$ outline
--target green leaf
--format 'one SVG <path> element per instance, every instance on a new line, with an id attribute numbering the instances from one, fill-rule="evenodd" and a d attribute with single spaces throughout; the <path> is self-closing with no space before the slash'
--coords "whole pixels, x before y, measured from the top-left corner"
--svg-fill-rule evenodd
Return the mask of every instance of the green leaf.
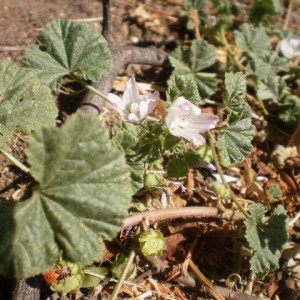
<path id="1" fill-rule="evenodd" d="M 239 72 L 234 74 L 232 73 L 225 73 L 226 98 L 226 105 L 232 110 L 237 113 L 238 113 L 245 102 L 246 84 L 246 77 L 244 73 L 243 72 Z"/>
<path id="2" fill-rule="evenodd" d="M 184 9 L 187 11 L 192 10 L 190 9 L 202 10 L 206 5 L 206 0 L 188 0 Z"/>
<path id="3" fill-rule="evenodd" d="M 244 93 L 246 89 L 246 78 L 241 72 L 234 74 L 225 74 L 225 82 L 227 93 L 227 103 L 228 107 L 231 111 L 227 117 L 226 121 L 226 125 L 221 131 L 221 133 L 216 146 L 219 148 L 220 160 L 221 164 L 227 167 L 240 163 L 251 153 L 252 147 L 251 141 L 255 133 L 255 128 L 251 123 L 251 109 L 244 99 Z"/>
<path id="4" fill-rule="evenodd" d="M 91 275 L 87 274 L 84 275 L 82 283 L 81 288 L 88 288 L 95 287 L 100 283 L 102 279 L 100 278 L 99 277 L 103 277 L 104 278 L 108 273 L 108 269 L 103 267 L 89 267 L 84 269 L 86 270 L 84 271 L 90 271 L 88 272 L 93 273 L 96 275 L 101 275 L 98 277 L 96 276 Z"/>
<path id="5" fill-rule="evenodd" d="M 247 75 L 253 75 L 253 74 L 257 75 L 260 79 L 264 79 L 270 77 L 276 76 L 276 73 L 281 71 L 288 72 L 289 70 L 288 61 L 286 58 L 282 57 L 278 57 L 273 53 L 260 53 L 248 52 L 248 55 L 250 59 L 248 65 Z"/>
<path id="6" fill-rule="evenodd" d="M 278 76 L 273 76 L 275 77 L 269 77 L 262 80 L 258 82 L 257 94 L 258 95 L 256 96 L 262 100 L 272 100 L 277 103 L 279 99 L 282 95 L 285 87 L 285 82 L 283 78 Z"/>
<path id="7" fill-rule="evenodd" d="M 204 101 L 202 101 L 200 96 L 199 95 L 196 83 L 192 79 L 175 75 L 175 76 L 171 77 L 171 78 L 168 83 L 169 87 L 166 94 L 167 98 L 167 102 L 170 104 L 174 102 L 177 98 L 181 96 L 185 98 L 196 105 L 204 104 Z"/>
<path id="8" fill-rule="evenodd" d="M 239 28 L 239 30 L 235 30 L 234 33 L 234 38 L 237 45 L 243 50 L 247 52 L 251 51 L 260 53 L 258 52 L 270 51 L 271 47 L 268 35 L 266 33 L 265 29 L 261 28 L 254 27 L 250 24 L 244 23 Z"/>
<path id="9" fill-rule="evenodd" d="M 145 177 L 145 189 L 146 189 L 151 192 L 155 192 L 157 189 L 165 184 L 164 178 L 162 174 L 161 173 L 153 172 L 149 172 Z"/>
<path id="10" fill-rule="evenodd" d="M 55 20 L 50 22 L 46 25 L 42 34 L 37 39 L 38 45 L 31 45 L 27 47 L 23 62 L 24 66 L 34 69 L 42 83 L 48 86 L 53 90 L 60 87 L 62 77 L 71 73 L 80 72 L 85 80 L 98 81 L 103 75 L 108 73 L 112 67 L 112 57 L 106 43 L 105 39 L 90 26 L 86 24 L 80 24 L 66 20 Z"/>
<path id="11" fill-rule="evenodd" d="M 282 197 L 283 194 L 280 188 L 279 184 L 275 183 L 270 186 L 270 187 L 267 191 L 268 196 L 270 200 L 270 201 L 274 201 L 278 198 Z"/>
<path id="12" fill-rule="evenodd" d="M 202 157 L 199 153 L 195 152 L 187 152 L 185 153 L 184 154 L 184 158 L 186 162 L 189 167 L 193 167 L 193 168 L 201 166 L 203 162 L 203 158 Z"/>
<path id="13" fill-rule="evenodd" d="M 182 138 L 175 136 L 170 133 L 168 133 L 165 138 L 164 145 L 164 147 L 168 150 L 173 153 L 182 153 L 185 151 L 186 147 L 186 143 Z"/>
<path id="14" fill-rule="evenodd" d="M 263 18 L 266 14 L 280 14 L 284 11 L 281 5 L 279 0 L 255 0 L 250 13 L 250 19 L 252 22 L 259 23 Z"/>
<path id="15" fill-rule="evenodd" d="M 47 125 L 54 124 L 55 117 L 57 116 L 57 110 L 49 88 L 42 86 L 33 72 L 25 68 L 21 68 L 7 61 L 0 61 L 0 143 L 0 147 L 4 147 L 9 140 L 12 132 L 17 127 L 27 134 L 32 130 L 36 130 L 43 125 Z"/>
<path id="16" fill-rule="evenodd" d="M 2 241 L 0 247 L 0 273 L 5 276 L 24 277 L 42 273 L 53 265 L 62 250 L 62 259 L 83 264 L 89 264 L 100 258 L 105 247 L 104 240 L 112 240 L 120 229 L 131 199 L 132 190 L 130 176 L 123 152 L 119 151 L 109 138 L 107 129 L 96 118 L 83 116 L 78 113 L 69 118 L 61 128 L 42 128 L 32 135 L 30 139 L 30 146 L 26 152 L 31 168 L 31 174 L 39 184 L 35 187 L 31 198 L 19 203 L 1 203 L 0 215 L 1 233 Z"/>
<path id="17" fill-rule="evenodd" d="M 250 206 L 251 218 L 245 220 L 246 230 L 245 236 L 250 246 L 254 251 L 254 253 L 250 261 L 252 271 L 259 274 L 260 278 L 264 278 L 267 273 L 278 268 L 278 261 L 280 257 L 283 246 L 288 241 L 288 218 L 282 205 L 277 206 L 268 220 L 264 219 L 264 206 L 261 204 L 254 204 Z"/>
<path id="18" fill-rule="evenodd" d="M 300 120 L 300 98 L 294 95 L 289 95 L 285 97 L 284 97 L 282 101 L 280 103 L 282 111 L 279 113 L 279 118 L 283 121 L 292 126 L 295 126 L 298 120 Z"/>
<path id="19" fill-rule="evenodd" d="M 217 145 L 220 155 L 220 161 L 222 165 L 227 167 L 235 165 L 241 162 L 250 154 L 252 150 L 252 146 L 251 142 L 253 137 L 255 133 L 255 127 L 251 123 L 251 110 L 248 104 L 245 103 L 244 107 L 240 113 L 231 112 L 228 116 L 226 120 L 227 126 L 221 130 L 221 134 L 218 140 Z"/>
<path id="20" fill-rule="evenodd" d="M 201 97 L 206 98 L 210 96 L 215 93 L 217 84 L 216 80 L 214 78 L 216 74 L 200 72 L 200 71 L 213 65 L 216 61 L 216 48 L 212 45 L 208 44 L 205 40 L 194 40 L 191 45 L 190 49 L 183 47 L 178 47 L 170 54 L 169 58 L 172 65 L 175 68 L 172 75 L 186 75 L 183 78 L 189 79 L 195 82 L 198 88 L 199 93 Z"/>
<path id="21" fill-rule="evenodd" d="M 134 193 L 144 186 L 144 163 L 147 158 L 140 156 L 140 137 L 144 134 L 144 130 L 132 124 L 128 123 L 121 123 L 123 127 L 118 128 L 118 129 L 113 137 L 113 139 L 116 143 L 125 153 L 127 164 L 129 165 L 131 173 L 133 193 Z"/>
<path id="22" fill-rule="evenodd" d="M 173 158 L 168 162 L 167 167 L 167 172 L 170 177 L 182 177 L 186 175 L 188 171 L 188 165 L 185 159 L 177 158 Z"/>

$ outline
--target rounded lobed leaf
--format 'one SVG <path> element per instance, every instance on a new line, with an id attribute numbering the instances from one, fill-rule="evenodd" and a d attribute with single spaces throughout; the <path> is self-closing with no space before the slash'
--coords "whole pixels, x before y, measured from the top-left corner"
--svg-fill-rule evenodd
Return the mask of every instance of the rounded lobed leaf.
<path id="1" fill-rule="evenodd" d="M 120 229 L 131 199 L 132 190 L 129 169 L 125 162 L 124 155 L 110 140 L 106 128 L 95 118 L 76 114 L 68 119 L 66 123 L 60 128 L 43 128 L 32 135 L 30 139 L 30 145 L 26 154 L 31 167 L 32 176 L 40 183 L 35 188 L 30 199 L 7 207 L 4 205 L 0 218 L 3 241 L 0 247 L 0 273 L 7 276 L 29 276 L 43 272 L 54 264 L 61 250 L 63 259 L 83 264 L 88 264 L 100 258 L 105 247 L 104 240 L 109 240 L 114 238 Z"/>
<path id="2" fill-rule="evenodd" d="M 80 72 L 86 80 L 97 81 L 105 74 L 109 72 L 112 67 L 112 57 L 104 37 L 97 32 L 90 26 L 86 24 L 80 24 L 67 20 L 55 20 L 50 22 L 46 25 L 42 34 L 37 39 L 38 45 L 31 45 L 27 47 L 23 63 L 27 67 L 34 69 L 43 83 L 52 89 L 56 89 L 60 87 L 62 77 L 71 73 Z"/>

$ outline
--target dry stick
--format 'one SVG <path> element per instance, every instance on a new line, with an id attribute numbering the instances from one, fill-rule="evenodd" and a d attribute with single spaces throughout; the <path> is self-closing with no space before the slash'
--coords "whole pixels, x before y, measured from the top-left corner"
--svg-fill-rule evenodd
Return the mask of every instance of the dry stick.
<path id="1" fill-rule="evenodd" d="M 123 224 L 123 228 L 127 228 L 131 226 L 135 226 L 142 222 L 145 219 L 152 223 L 168 220 L 183 218 L 222 218 L 222 215 L 220 215 L 218 209 L 213 207 L 183 207 L 179 208 L 172 208 L 159 210 L 136 213 L 127 217 Z M 234 212 L 230 211 L 232 213 L 231 220 L 244 220 L 245 218 L 241 212 L 237 211 Z"/>
<path id="2" fill-rule="evenodd" d="M 167 57 L 167 53 L 154 47 L 147 48 L 143 48 L 131 46 L 121 46 L 117 47 L 112 47 L 111 52 L 113 56 L 114 64 L 113 68 L 110 73 L 102 78 L 99 82 L 92 84 L 93 87 L 98 90 L 105 94 L 109 93 L 112 87 L 114 81 L 117 76 L 124 67 L 131 63 L 134 64 L 146 64 L 156 66 L 162 66 L 165 61 Z M 105 101 L 99 96 L 92 92 L 87 92 L 87 93 L 79 109 L 83 112 L 90 115 L 99 115 L 102 107 Z"/>
<path id="3" fill-rule="evenodd" d="M 195 263 L 191 260 L 190 259 L 189 265 L 189 269 L 193 272 L 195 276 L 206 288 L 213 297 L 218 300 L 226 300 L 214 286 L 205 276 L 198 268 Z"/>
<path id="4" fill-rule="evenodd" d="M 102 30 L 102 34 L 107 41 L 109 45 L 110 43 L 110 24 L 111 20 L 110 5 L 110 0 L 103 0 L 103 17 Z"/>
<path id="5" fill-rule="evenodd" d="M 133 261 L 135 257 L 135 251 L 133 250 L 131 250 L 129 255 L 128 258 L 126 265 L 118 281 L 110 297 L 110 300 L 113 300 L 117 299 L 118 295 L 119 292 L 132 266 Z"/>
<path id="6" fill-rule="evenodd" d="M 26 46 L 24 45 L 22 46 L 0 46 L 0 52 L 21 52 L 25 50 Z"/>

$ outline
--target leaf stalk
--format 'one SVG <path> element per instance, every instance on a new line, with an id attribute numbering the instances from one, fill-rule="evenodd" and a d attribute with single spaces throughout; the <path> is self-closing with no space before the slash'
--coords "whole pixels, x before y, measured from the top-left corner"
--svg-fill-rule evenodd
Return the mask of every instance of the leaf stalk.
<path id="1" fill-rule="evenodd" d="M 236 205 L 244 216 L 247 218 L 251 218 L 251 217 L 243 207 L 240 203 L 238 199 L 237 199 L 230 186 L 227 182 L 224 176 L 224 174 L 222 168 L 220 164 L 216 150 L 215 144 L 215 140 L 211 132 L 208 132 L 209 141 L 215 161 L 216 168 L 222 180 L 222 182 L 226 188 L 230 191 L 230 195 L 232 200 Z"/>

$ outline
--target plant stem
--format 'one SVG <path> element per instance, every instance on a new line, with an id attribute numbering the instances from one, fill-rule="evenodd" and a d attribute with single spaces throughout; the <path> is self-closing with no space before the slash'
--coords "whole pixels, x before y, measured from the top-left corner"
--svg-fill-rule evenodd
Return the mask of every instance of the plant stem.
<path id="1" fill-rule="evenodd" d="M 215 140 L 213 136 L 209 131 L 208 133 L 209 141 L 213 154 L 215 160 L 215 164 L 218 172 L 219 173 L 222 180 L 222 182 L 227 189 L 229 189 L 232 200 L 234 202 L 241 212 L 246 218 L 250 218 L 251 217 L 246 211 L 240 203 L 238 199 L 237 199 L 230 186 L 227 182 L 224 176 L 224 174 L 219 161 L 216 150 L 215 145 Z"/>
<path id="2" fill-rule="evenodd" d="M 116 285 L 111 295 L 110 300 L 114 300 L 117 299 L 117 298 L 119 291 L 121 288 L 130 269 L 136 254 L 134 250 L 131 250 L 129 255 L 127 263 Z"/>
<path id="3" fill-rule="evenodd" d="M 290 0 L 289 3 L 288 9 L 287 13 L 285 17 L 285 21 L 283 26 L 283 30 L 285 30 L 289 27 L 288 26 L 290 20 L 293 4 L 294 0 Z"/>
<path id="4" fill-rule="evenodd" d="M 78 82 L 84 87 L 98 95 L 107 101 L 109 101 L 106 95 L 105 95 L 90 85 L 85 81 L 80 78 L 74 74 L 73 73 L 69 75 Z"/>
<path id="5" fill-rule="evenodd" d="M 264 116 L 269 116 L 269 113 L 266 108 L 263 102 L 260 97 L 257 97 L 257 99 L 260 105 L 262 110 L 264 111 L 262 112 L 266 115 Z"/>
<path id="6" fill-rule="evenodd" d="M 233 63 L 237 66 L 239 70 L 244 71 L 246 70 L 246 67 L 242 65 L 242 63 L 237 59 L 236 54 L 235 54 L 227 40 L 224 29 L 223 31 L 222 29 L 221 35 L 221 39 L 227 50 L 230 56 L 233 61 Z"/>
<path id="7" fill-rule="evenodd" d="M 13 156 L 11 154 L 0 148 L 0 151 L 13 163 L 20 169 L 24 172 L 29 174 L 30 173 L 30 169 L 28 168 L 23 164 L 19 161 Z"/>
<path id="8" fill-rule="evenodd" d="M 111 104 L 107 96 L 87 83 L 87 82 L 83 80 L 74 74 L 70 74 L 71 77 L 82 85 L 82 86 L 96 94 L 105 100 L 109 107 L 115 111 L 119 113 L 115 107 Z"/>
<path id="9" fill-rule="evenodd" d="M 218 209 L 214 207 L 201 207 L 194 206 L 190 207 L 184 207 L 163 209 L 132 214 L 125 219 L 123 224 L 123 228 L 127 228 L 131 226 L 135 226 L 142 222 L 145 219 L 149 220 L 152 223 L 175 219 L 184 218 L 220 218 L 222 217 L 219 213 Z M 231 219 L 236 220 L 241 220 L 245 219 L 244 215 L 237 211 L 231 216 Z"/>

